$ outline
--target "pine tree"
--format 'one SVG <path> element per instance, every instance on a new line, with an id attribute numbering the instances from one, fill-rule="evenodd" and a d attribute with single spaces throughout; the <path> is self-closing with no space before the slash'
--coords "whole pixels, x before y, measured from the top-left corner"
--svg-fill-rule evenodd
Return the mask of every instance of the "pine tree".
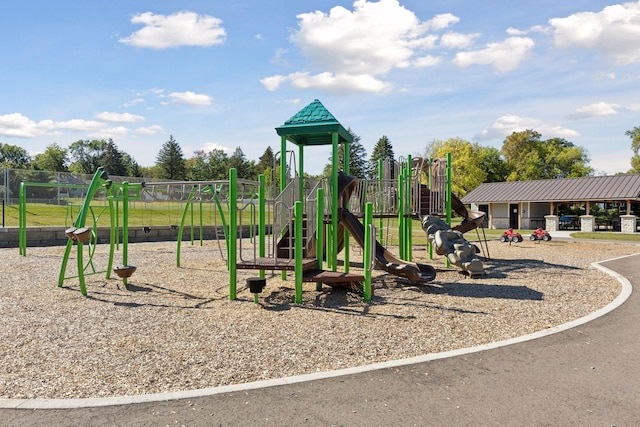
<path id="1" fill-rule="evenodd" d="M 156 158 L 156 165 L 158 168 L 158 174 L 157 178 L 165 179 L 182 180 L 186 179 L 186 166 L 181 147 L 175 140 L 171 134 L 170 139 L 164 143 Z"/>
<path id="2" fill-rule="evenodd" d="M 349 146 L 349 175 L 354 176 L 360 179 L 366 179 L 369 175 L 369 165 L 366 159 L 366 151 L 364 147 L 360 142 L 361 138 L 357 134 L 356 136 L 349 127 L 348 131 L 353 137 L 353 142 Z M 345 172 L 344 157 L 344 143 L 338 147 L 338 169 Z M 327 177 L 330 173 L 332 165 L 332 155 L 329 158 L 330 163 L 325 167 L 324 174 Z"/>
<path id="3" fill-rule="evenodd" d="M 258 162 L 256 166 L 256 174 L 265 174 L 272 169 L 274 165 L 275 157 L 272 149 L 269 145 L 263 154 L 263 155 L 259 157 Z"/>
<path id="4" fill-rule="evenodd" d="M 116 145 L 112 139 L 109 139 L 107 143 L 103 154 L 101 158 L 101 163 L 104 169 L 109 175 L 114 176 L 127 176 L 128 174 L 127 166 L 124 161 L 122 154 L 118 149 Z"/>
<path id="5" fill-rule="evenodd" d="M 246 157 L 240 147 L 237 147 L 232 155 L 229 157 L 227 165 L 228 165 L 228 169 L 234 168 L 237 170 L 237 174 L 238 178 L 250 179 L 254 179 L 254 174 L 255 164 L 246 160 Z"/>
<path id="6" fill-rule="evenodd" d="M 378 141 L 375 146 L 371 156 L 370 163 L 370 176 L 371 180 L 377 176 L 378 168 L 378 159 L 393 161 L 394 159 L 394 152 L 391 143 L 386 135 L 383 135 Z"/>

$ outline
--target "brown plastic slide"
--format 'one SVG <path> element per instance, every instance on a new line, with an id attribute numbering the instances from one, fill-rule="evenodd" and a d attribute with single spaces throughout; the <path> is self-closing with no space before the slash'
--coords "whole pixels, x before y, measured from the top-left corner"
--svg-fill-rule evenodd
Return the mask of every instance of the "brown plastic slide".
<path id="1" fill-rule="evenodd" d="M 481 211 L 468 211 L 459 198 L 456 195 L 452 194 L 451 204 L 452 210 L 457 214 L 463 218 L 463 221 L 452 229 L 464 233 L 477 228 L 481 226 L 486 216 L 486 213 Z"/>
<path id="2" fill-rule="evenodd" d="M 423 283 L 433 281 L 436 275 L 435 269 L 429 265 L 405 261 L 398 258 L 392 254 L 376 240 L 375 257 L 375 262 L 378 267 L 392 274 L 403 277 L 414 283 Z M 344 226 L 355 239 L 360 246 L 364 249 L 365 226 L 347 209 L 341 209 L 340 216 L 340 225 Z"/>

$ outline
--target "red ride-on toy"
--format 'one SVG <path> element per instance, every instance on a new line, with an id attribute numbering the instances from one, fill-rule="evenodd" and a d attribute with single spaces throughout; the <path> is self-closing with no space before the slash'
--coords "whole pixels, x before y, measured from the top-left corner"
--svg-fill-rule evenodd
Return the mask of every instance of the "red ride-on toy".
<path id="1" fill-rule="evenodd" d="M 513 228 L 508 228 L 503 234 L 500 238 L 500 241 L 504 243 L 507 242 L 515 242 L 513 243 L 522 242 L 523 238 L 521 234 L 517 232 L 514 232 Z"/>
<path id="2" fill-rule="evenodd" d="M 545 231 L 541 228 L 536 228 L 538 229 L 534 230 L 530 236 L 530 240 L 534 241 L 538 240 L 549 241 L 552 239 L 550 234 L 548 233 L 550 232 Z"/>

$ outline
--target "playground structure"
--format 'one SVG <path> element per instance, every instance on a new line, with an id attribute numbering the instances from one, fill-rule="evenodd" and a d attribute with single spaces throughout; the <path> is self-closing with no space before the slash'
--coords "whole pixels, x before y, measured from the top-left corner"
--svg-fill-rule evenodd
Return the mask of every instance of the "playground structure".
<path id="1" fill-rule="evenodd" d="M 222 222 L 221 232 L 224 240 L 228 238 L 229 230 L 225 222 L 224 210 L 231 211 L 234 216 L 237 209 L 222 208 L 224 203 L 228 204 L 229 196 L 240 195 L 245 202 L 243 208 L 250 207 L 251 224 L 255 223 L 255 210 L 251 198 L 257 198 L 257 193 L 250 191 L 245 187 L 257 187 L 258 182 L 246 180 L 237 180 L 234 184 L 234 191 L 229 190 L 229 181 L 178 181 L 129 184 L 128 182 L 115 183 L 108 179 L 108 175 L 100 168 L 94 175 L 91 183 L 87 186 L 85 199 L 71 228 L 65 230 L 68 240 L 59 275 L 58 286 L 62 286 L 65 280 L 75 278 L 79 280 L 81 293 L 87 296 L 85 276 L 95 274 L 105 273 L 108 280 L 112 271 L 122 279 L 125 285 L 137 268 L 128 264 L 129 255 L 128 248 L 129 223 L 128 212 L 130 202 L 135 201 L 153 202 L 182 201 L 184 205 L 179 223 L 171 226 L 177 231 L 176 266 L 180 267 L 181 246 L 186 225 L 190 225 L 192 245 L 194 240 L 195 228 L 195 206 L 199 207 L 200 241 L 202 245 L 203 203 L 208 202 L 215 205 L 217 214 Z M 94 259 L 97 242 L 97 225 L 100 217 L 108 211 L 110 220 L 109 249 L 106 271 L 96 268 L 97 264 Z M 77 244 L 77 274 L 67 275 L 67 266 L 73 244 Z M 106 205 L 94 205 L 94 198 L 99 191 L 105 191 Z M 122 265 L 113 267 L 115 254 L 122 246 Z M 227 256 L 219 245 L 222 258 Z M 221 236 L 216 235 L 216 240 L 220 243 Z M 21 246 L 21 254 L 25 255 Z M 145 226 L 145 231 L 151 227 Z M 85 263 L 85 248 L 87 259 Z"/>
<path id="2" fill-rule="evenodd" d="M 110 246 L 106 276 L 110 278 L 116 246 L 118 225 L 117 205 L 122 204 L 122 216 L 123 220 L 122 227 L 123 234 L 122 239 L 122 265 L 115 268 L 114 272 L 120 276 L 125 284 L 130 276 L 135 271 L 135 267 L 128 264 L 128 198 L 133 197 L 138 197 L 143 184 L 114 183 L 108 179 L 106 172 L 99 168 L 95 173 L 93 178 L 87 189 L 85 200 L 74 222 L 73 226 L 65 231 L 68 237 L 68 241 L 66 247 L 59 276 L 58 286 L 62 287 L 64 280 L 78 277 L 81 294 L 87 295 L 85 279 L 86 275 L 106 272 L 97 270 L 93 260 L 97 242 L 97 237 L 95 225 L 108 207 L 102 206 L 97 212 L 91 205 L 91 200 L 100 189 L 104 189 L 107 193 L 107 197 L 110 222 Z M 66 276 L 67 265 L 74 244 L 76 244 L 77 276 Z M 85 245 L 87 245 L 88 259 L 85 264 L 84 260 Z M 87 227 L 87 218 L 91 215 L 92 224 Z"/>
<path id="3" fill-rule="evenodd" d="M 290 142 L 298 146 L 298 168 L 293 178 L 286 174 L 291 170 L 286 161 L 287 155 L 280 155 L 280 194 L 273 200 L 269 201 L 274 220 L 270 243 L 265 244 L 261 232 L 258 239 L 260 243 L 259 256 L 238 261 L 230 270 L 241 269 L 259 270 L 262 278 L 265 270 L 271 270 L 293 271 L 295 280 L 295 303 L 302 303 L 302 287 L 304 282 L 337 286 L 361 287 L 366 302 L 372 296 L 371 273 L 374 264 L 386 271 L 415 283 L 425 283 L 433 280 L 437 273 L 432 266 L 412 262 L 412 221 L 430 215 L 443 216 L 450 225 L 452 211 L 463 217 L 462 222 L 454 228 L 460 234 L 480 227 L 486 215 L 482 212 L 469 212 L 456 196 L 451 194 L 451 159 L 428 159 L 408 157 L 391 166 L 379 160 L 377 180 L 359 180 L 349 176 L 349 146 L 354 138 L 317 99 L 275 129 L 281 138 L 281 153 L 289 153 L 286 143 Z M 304 147 L 331 144 L 333 162 L 330 176 L 312 186 L 304 180 Z M 398 218 L 399 257 L 394 256 L 376 239 L 375 220 L 379 221 L 381 238 L 383 218 Z M 360 275 L 350 273 L 350 237 L 363 249 L 364 274 Z M 338 148 L 342 144 L 344 171 L 338 169 Z M 343 252 L 343 272 L 337 272 L 338 263 L 337 254 Z M 477 257 L 472 263 L 473 277 L 479 277 Z M 229 290 L 231 299 L 235 298 L 235 288 Z M 235 286 L 235 279 L 231 276 L 230 287 Z M 230 253 L 229 262 L 235 262 Z"/>
<path id="4" fill-rule="evenodd" d="M 431 265 L 412 262 L 412 220 L 435 216 L 445 219 L 449 225 L 453 211 L 464 219 L 452 229 L 457 233 L 452 245 L 444 245 L 441 239 L 429 239 L 429 257 L 434 249 L 475 278 L 483 267 L 477 258 L 469 260 L 469 245 L 461 235 L 482 225 L 485 214 L 481 212 L 469 212 L 451 192 L 451 159 L 428 159 L 408 157 L 397 162 L 378 162 L 378 179 L 359 180 L 349 175 L 349 145 L 354 138 L 317 99 L 276 129 L 281 138 L 281 149 L 278 155 L 279 176 L 270 179 L 278 188 L 267 188 L 265 176 L 261 175 L 257 181 L 238 179 L 236 169 L 229 170 L 229 181 L 193 182 L 157 182 L 134 184 L 111 182 L 103 171 L 97 171 L 87 191 L 85 201 L 71 230 L 60 273 L 59 286 L 67 279 L 78 277 L 82 294 L 86 295 L 84 275 L 97 273 L 93 263 L 95 233 L 91 232 L 88 243 L 89 261 L 84 264 L 82 254 L 85 243 L 76 237 L 77 230 L 84 228 L 93 230 L 97 217 L 91 207 L 91 199 L 100 188 L 107 193 L 107 207 L 110 218 L 110 248 L 106 277 L 113 271 L 126 282 L 136 268 L 128 265 L 128 203 L 132 200 L 148 202 L 178 200 L 185 203 L 178 230 L 176 265 L 180 267 L 180 248 L 185 224 L 190 216 L 193 243 L 194 221 L 194 206 L 200 205 L 200 225 L 202 221 L 203 202 L 214 205 L 221 221 L 226 250 L 219 249 L 226 261 L 229 275 L 229 300 L 237 299 L 237 270 L 258 270 L 259 277 L 247 281 L 257 302 L 257 295 L 264 287 L 266 271 L 281 271 L 283 280 L 290 271 L 295 280 L 295 303 L 302 303 L 303 283 L 315 283 L 318 290 L 322 284 L 360 289 L 366 302 L 372 297 L 371 273 L 374 266 L 414 283 L 427 283 L 435 279 L 436 271 Z M 304 147 L 331 144 L 333 162 L 330 177 L 314 182 L 304 179 Z M 383 220 L 398 219 L 398 256 L 393 255 L 378 241 L 383 239 Z M 350 238 L 362 248 L 364 271 L 360 274 L 350 273 Z M 64 276 L 71 249 L 77 243 L 78 275 Z M 122 266 L 113 269 L 113 257 L 122 242 Z M 344 171 L 338 171 L 338 148 L 342 144 L 344 149 Z M 293 167 L 295 152 L 287 150 L 287 141 L 298 146 L 298 163 Z M 252 239 L 243 239 L 240 230 L 248 225 Z M 343 271 L 338 271 L 338 255 L 343 252 Z M 89 213 L 94 218 L 94 226 L 85 227 Z"/>

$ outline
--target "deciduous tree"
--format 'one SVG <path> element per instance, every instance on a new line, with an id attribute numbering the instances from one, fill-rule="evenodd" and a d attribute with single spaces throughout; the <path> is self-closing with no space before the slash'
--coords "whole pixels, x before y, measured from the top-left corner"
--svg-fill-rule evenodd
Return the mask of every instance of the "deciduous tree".
<path id="1" fill-rule="evenodd" d="M 633 129 L 625 132 L 625 135 L 630 137 L 632 141 L 631 144 L 631 148 L 634 154 L 631 159 L 631 164 L 632 168 L 631 173 L 640 173 L 640 127 L 634 127 Z"/>
<path id="2" fill-rule="evenodd" d="M 30 168 L 31 158 L 28 152 L 23 147 L 0 143 L 0 167 L 7 168 L 16 168 L 25 169 Z"/>
<path id="3" fill-rule="evenodd" d="M 55 142 L 46 147 L 45 151 L 36 155 L 32 163 L 34 168 L 39 170 L 46 171 L 66 172 L 68 169 L 69 160 L 68 155 L 68 150 L 63 148 Z"/>

